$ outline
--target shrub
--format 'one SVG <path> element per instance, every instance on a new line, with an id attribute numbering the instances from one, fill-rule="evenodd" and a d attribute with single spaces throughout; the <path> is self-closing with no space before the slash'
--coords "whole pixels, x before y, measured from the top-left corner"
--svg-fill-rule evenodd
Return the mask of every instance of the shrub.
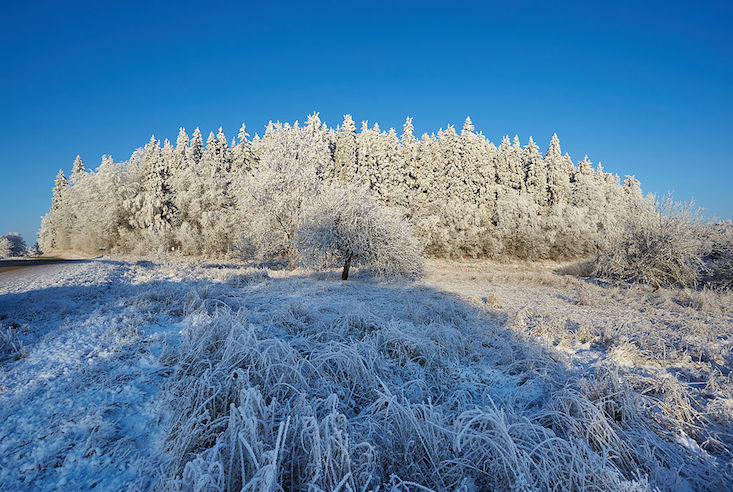
<path id="1" fill-rule="evenodd" d="M 699 209 L 695 209 L 693 203 L 678 203 L 673 201 L 670 195 L 660 199 L 655 199 L 653 210 L 648 212 L 641 210 L 639 214 L 629 215 L 622 225 L 618 237 L 612 241 L 607 249 L 598 256 L 594 268 L 594 276 L 626 281 L 647 283 L 657 286 L 664 284 L 697 285 L 700 279 L 700 273 L 704 266 L 702 260 L 706 247 L 700 237 L 702 228 Z"/>
<path id="2" fill-rule="evenodd" d="M 342 279 L 346 281 L 351 265 L 366 267 L 383 277 L 412 276 L 418 275 L 422 267 L 421 249 L 408 223 L 392 210 L 379 206 L 367 190 L 346 186 L 328 186 L 304 209 L 302 225 L 296 230 L 296 241 L 300 262 L 307 266 L 320 267 L 331 267 L 337 264 L 343 265 Z"/>

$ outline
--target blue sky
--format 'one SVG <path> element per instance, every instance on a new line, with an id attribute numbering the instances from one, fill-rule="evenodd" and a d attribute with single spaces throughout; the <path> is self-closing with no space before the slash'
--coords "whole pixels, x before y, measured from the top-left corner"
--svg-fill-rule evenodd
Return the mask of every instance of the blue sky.
<path id="1" fill-rule="evenodd" d="M 353 8 L 349 2 L 277 2 L 195 3 L 129 2 L 16 2 L 4 5 L 0 28 L 0 232 L 19 231 L 31 244 L 49 204 L 54 177 L 60 167 L 68 172 L 77 153 L 89 167 L 97 167 L 104 153 L 123 161 L 152 135 L 174 140 L 180 125 L 191 131 L 198 125 L 207 134 L 221 126 L 232 136 L 245 121 L 251 133 L 261 132 L 268 120 L 302 120 L 315 109 L 329 125 L 339 124 L 344 113 L 400 130 L 405 117 L 413 115 L 417 133 L 436 131 L 452 123 L 458 127 L 469 114 L 477 128 L 497 143 L 504 134 L 519 135 L 524 145 L 530 135 L 544 148 L 554 131 L 576 162 L 586 155 L 612 173 L 637 175 L 645 192 L 663 193 L 672 189 L 677 199 L 694 199 L 709 215 L 733 219 L 733 160 L 730 148 L 733 122 L 733 8 L 722 2 L 637 2 L 576 2 L 570 3 L 492 2 L 362 2 Z"/>

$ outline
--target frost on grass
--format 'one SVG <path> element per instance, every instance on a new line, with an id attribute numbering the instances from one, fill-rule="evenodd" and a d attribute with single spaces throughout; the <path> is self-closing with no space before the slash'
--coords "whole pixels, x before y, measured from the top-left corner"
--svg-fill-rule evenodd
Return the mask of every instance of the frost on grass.
<path id="1" fill-rule="evenodd" d="M 392 282 L 362 281 L 344 283 L 282 269 L 267 269 L 237 262 L 201 264 L 158 256 L 143 264 L 113 258 L 71 266 L 47 266 L 26 275 L 1 276 L 0 324 L 13 327 L 25 355 L 0 360 L 0 488 L 66 488 L 202 490 L 634 490 L 721 490 L 731 488 L 731 428 L 733 424 L 729 304 L 715 290 L 685 301 L 692 291 L 649 292 L 596 285 L 525 265 L 431 263 L 425 280 Z"/>
<path id="2" fill-rule="evenodd" d="M 561 363 L 562 357 L 535 344 L 524 332 L 518 337 L 503 327 L 500 318 L 484 317 L 468 305 L 417 284 L 385 284 L 337 285 L 294 276 L 272 278 L 264 291 L 261 284 L 244 286 L 246 302 L 240 309 L 201 307 L 185 320 L 181 344 L 165 356 L 175 370 L 165 391 L 170 417 L 165 445 L 167 465 L 158 485 L 175 490 L 224 490 L 257 488 L 295 490 L 374 490 L 382 488 L 444 490 L 577 490 L 718 489 L 731 482 L 724 455 L 710 446 L 706 452 L 696 444 L 705 438 L 692 430 L 705 424 L 675 380 L 653 380 L 660 390 L 647 397 L 625 377 L 606 365 L 579 372 Z"/>
<path id="3" fill-rule="evenodd" d="M 733 407 L 733 380 L 730 369 L 733 364 L 733 297 L 731 293 L 707 289 L 703 290 L 660 288 L 637 284 L 614 286 L 552 273 L 557 265 L 540 265 L 455 262 L 430 267 L 426 281 L 431 285 L 439 285 L 468 300 L 475 299 L 483 309 L 508 317 L 507 327 L 519 336 L 543 345 L 576 372 L 573 394 L 579 391 L 595 404 L 596 410 L 555 394 L 554 426 L 559 424 L 591 439 L 591 433 L 628 437 L 604 447 L 618 454 L 628 447 L 634 453 L 639 453 L 652 441 L 659 449 L 650 453 L 654 456 L 664 456 L 663 460 L 635 458 L 649 478 L 650 485 L 673 489 L 714 490 L 730 488 L 733 441 L 730 411 Z M 685 468 L 713 457 L 718 463 L 708 468 L 706 480 L 699 472 L 670 473 L 669 467 Z M 695 459 L 674 453 L 673 441 L 692 453 Z M 588 420 L 598 409 L 607 420 Z M 720 482 L 710 476 L 714 469 L 723 474 Z M 489 294 L 497 303 L 479 302 Z M 610 425 L 605 432 L 597 424 Z"/>
<path id="4" fill-rule="evenodd" d="M 0 488 L 4 490 L 40 490 L 97 488 L 103 490 L 147 488 L 152 480 L 151 458 L 155 435 L 160 432 L 157 413 L 151 402 L 162 384 L 166 369 L 158 360 L 165 334 L 175 325 L 175 318 L 162 302 L 152 301 L 151 294 L 155 292 L 155 299 L 167 299 L 172 306 L 180 296 L 179 287 L 162 281 L 148 287 L 134 282 L 135 269 L 107 261 L 81 264 L 40 266 L 32 270 L 5 273 L 0 278 L 0 335 L 8 358 L 0 355 Z"/>

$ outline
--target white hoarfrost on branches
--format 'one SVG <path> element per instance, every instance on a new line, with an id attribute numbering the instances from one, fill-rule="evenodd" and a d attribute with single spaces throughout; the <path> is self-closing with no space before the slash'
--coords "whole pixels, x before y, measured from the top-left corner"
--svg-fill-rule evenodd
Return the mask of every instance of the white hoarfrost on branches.
<path id="1" fill-rule="evenodd" d="M 258 166 L 244 177 L 238 192 L 242 214 L 245 218 L 242 223 L 244 250 L 264 256 L 283 255 L 294 259 L 296 251 L 294 241 L 296 231 L 302 221 L 303 203 L 318 194 L 322 184 L 320 176 L 329 157 L 325 129 L 314 114 L 303 128 L 296 122 L 293 126 L 279 123 L 269 125 L 259 145 L 261 149 Z"/>
<path id="2" fill-rule="evenodd" d="M 4 235 L 0 236 L 0 258 L 4 258 L 26 256 L 28 253 L 28 249 L 25 241 L 19 233 L 9 233 Z"/>
<path id="3" fill-rule="evenodd" d="M 693 203 L 677 203 L 668 195 L 660 199 L 653 198 L 653 207 L 648 207 L 626 217 L 621 226 L 621 233 L 597 259 L 595 265 L 595 275 L 624 281 L 641 282 L 654 285 L 669 284 L 687 286 L 696 286 L 705 267 L 703 260 L 710 246 L 703 241 L 704 231 L 700 217 L 700 210 L 696 209 Z"/>
<path id="4" fill-rule="evenodd" d="M 394 129 L 382 131 L 378 124 L 361 123 L 361 132 L 349 114 L 337 129 L 329 129 L 314 112 L 305 123 L 268 123 L 263 136 L 250 137 L 243 125 L 236 138 L 227 139 L 222 128 L 205 139 L 198 127 L 191 137 L 181 128 L 174 144 L 153 138 L 125 163 L 116 163 L 106 155 L 97 170 L 88 170 L 78 156 L 68 181 L 62 171 L 56 178 L 50 211 L 43 219 L 38 243 L 43 251 L 72 249 L 93 253 L 102 250 L 124 253 L 145 254 L 161 250 L 196 256 L 256 256 L 269 259 L 285 259 L 294 267 L 298 261 L 296 234 L 304 220 L 303 214 L 320 195 L 324 186 L 367 188 L 380 205 L 400 209 L 427 254 L 434 257 L 473 257 L 543 259 L 577 258 L 602 253 L 597 273 L 611 278 L 656 283 L 702 284 L 720 287 L 730 284 L 731 246 L 721 228 L 678 213 L 653 212 L 654 205 L 643 196 L 639 181 L 629 175 L 622 181 L 585 158 L 576 164 L 562 150 L 555 134 L 544 154 L 532 138 L 524 147 L 518 137 L 504 137 L 498 147 L 477 130 L 469 117 L 459 133 L 453 126 L 416 138 L 411 117 L 406 119 L 401 138 Z"/>
<path id="5" fill-rule="evenodd" d="M 191 137 L 181 128 L 174 143 L 153 138 L 125 163 L 116 163 L 106 156 L 97 170 L 89 170 L 77 156 L 69 181 L 61 172 L 57 178 L 50 210 L 43 221 L 38 243 L 45 250 L 77 249 L 93 253 L 99 250 L 143 254 L 163 249 L 189 255 L 222 256 L 249 253 L 271 256 L 286 255 L 294 262 L 295 251 L 293 241 L 304 201 L 316 196 L 321 184 L 367 186 L 380 204 L 402 208 L 428 254 L 441 257 L 482 257 L 565 258 L 596 252 L 617 234 L 619 217 L 628 216 L 642 198 L 639 186 L 627 186 L 586 159 L 576 165 L 562 150 L 554 134 L 544 155 L 532 139 L 524 148 L 518 138 L 505 137 L 498 148 L 477 130 L 469 117 L 459 133 L 452 125 L 433 134 L 414 135 L 412 119 L 407 117 L 400 137 L 394 129 L 383 131 L 377 123 L 359 125 L 347 114 L 337 129 L 328 128 L 314 112 L 304 124 L 269 123 L 263 135 L 250 136 L 243 125 L 236 138 L 227 139 L 222 128 L 205 139 L 198 127 Z"/>
<path id="6" fill-rule="evenodd" d="M 307 266 L 322 268 L 343 266 L 342 279 L 347 280 L 350 266 L 364 267 L 383 277 L 412 276 L 418 275 L 422 267 L 421 248 L 408 223 L 396 212 L 380 206 L 366 188 L 358 188 L 351 186 L 325 186 L 317 197 L 309 201 L 302 214 L 302 223 L 294 235 L 300 262 Z"/>

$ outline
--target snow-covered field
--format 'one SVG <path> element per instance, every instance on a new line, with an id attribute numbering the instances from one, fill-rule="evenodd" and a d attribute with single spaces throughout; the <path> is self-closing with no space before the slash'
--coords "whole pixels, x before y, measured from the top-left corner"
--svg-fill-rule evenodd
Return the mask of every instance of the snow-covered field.
<path id="1" fill-rule="evenodd" d="M 338 281 L 338 272 L 315 273 L 234 263 L 106 258 L 71 264 L 47 265 L 0 274 L 0 489 L 72 489 L 305 490 L 538 490 L 730 490 L 733 485 L 733 296 L 724 293 L 602 284 L 560 273 L 557 264 L 430 261 L 423 280 L 384 283 L 357 274 L 347 282 Z"/>

